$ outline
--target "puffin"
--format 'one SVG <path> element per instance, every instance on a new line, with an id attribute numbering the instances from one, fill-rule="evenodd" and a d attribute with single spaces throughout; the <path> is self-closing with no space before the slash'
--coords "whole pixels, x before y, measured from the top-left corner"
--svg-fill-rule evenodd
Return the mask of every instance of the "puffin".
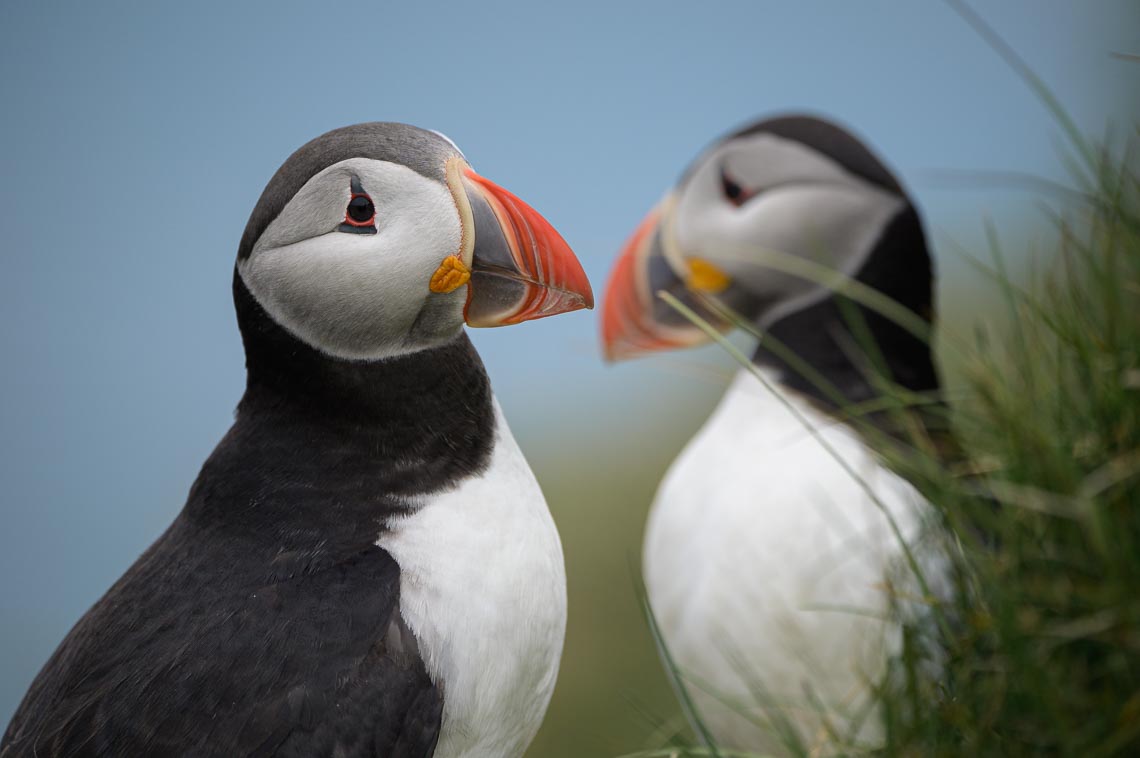
<path id="1" fill-rule="evenodd" d="M 900 644 L 900 628 L 888 620 L 892 589 L 888 577 L 905 558 L 904 544 L 924 536 L 930 504 L 881 456 L 883 440 L 905 444 L 907 437 L 889 412 L 857 414 L 856 409 L 883 408 L 894 384 L 937 405 L 940 385 L 928 338 L 842 292 L 855 288 L 880 292 L 927 329 L 933 322 L 933 268 L 918 210 L 896 177 L 850 129 L 815 115 L 790 114 L 761 119 L 726 135 L 702 152 L 629 238 L 614 265 L 603 300 L 601 336 L 604 354 L 611 361 L 693 346 L 740 327 L 759 340 L 748 366 L 738 371 L 713 413 L 670 466 L 655 495 L 645 529 L 642 565 L 646 594 L 665 649 L 690 690 L 708 732 L 721 747 L 782 753 L 790 744 L 818 753 L 880 743 L 884 732 L 874 709 L 873 690 Z M 921 567 L 936 571 L 938 562 L 924 558 Z"/>
<path id="2" fill-rule="evenodd" d="M 4 734 L 1 756 L 215 756 L 458 757 L 522 755 L 540 725 L 557 677 L 566 621 L 566 580 L 560 540 L 539 485 L 511 433 L 465 327 L 500 327 L 593 306 L 590 284 L 568 244 L 538 212 L 508 191 L 475 172 L 455 143 L 439 133 L 404 124 L 375 122 L 335 129 L 298 148 L 268 181 L 240 238 L 232 292 L 245 353 L 247 380 L 232 426 L 205 462 L 177 518 L 72 629 L 35 679 Z"/>

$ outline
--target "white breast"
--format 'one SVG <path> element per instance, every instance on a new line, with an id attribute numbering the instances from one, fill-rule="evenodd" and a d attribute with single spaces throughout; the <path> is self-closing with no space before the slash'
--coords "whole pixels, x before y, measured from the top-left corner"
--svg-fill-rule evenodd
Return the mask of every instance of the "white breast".
<path id="1" fill-rule="evenodd" d="M 542 492 L 495 402 L 496 440 L 489 467 L 482 475 L 465 480 L 453 490 L 427 497 L 416 512 L 393 520 L 377 543 L 394 557 L 401 569 L 401 613 L 416 638 L 431 678 L 443 688 L 444 700 L 442 731 L 434 758 L 521 757 L 540 725 L 555 684 L 563 643 L 566 618 L 566 578 L 560 541 Z"/>
<path id="2" fill-rule="evenodd" d="M 888 569 L 901 553 L 884 513 L 809 432 L 752 374 L 741 372 L 715 412 L 670 469 L 657 494 L 647 528 L 644 565 L 647 588 L 665 638 L 681 669 L 717 695 L 698 694 L 702 712 L 725 747 L 760 750 L 780 747 L 770 731 L 756 727 L 774 701 L 811 747 L 821 743 L 821 722 L 804 693 L 809 687 L 840 725 L 867 700 L 866 684 L 881 675 L 886 652 L 898 644 L 898 632 L 881 621 L 888 602 L 884 581 Z M 909 539 L 918 533 L 926 504 L 909 484 L 883 467 L 853 432 L 791 394 L 787 396 L 847 463 L 870 485 Z M 858 736 L 869 742 L 879 738 L 873 713 Z"/>

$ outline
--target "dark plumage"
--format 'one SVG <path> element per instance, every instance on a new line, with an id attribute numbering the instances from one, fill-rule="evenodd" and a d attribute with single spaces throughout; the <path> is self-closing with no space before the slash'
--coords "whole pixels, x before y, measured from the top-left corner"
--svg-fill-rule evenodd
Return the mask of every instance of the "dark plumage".
<path id="1" fill-rule="evenodd" d="M 464 333 L 440 347 L 382 361 L 360 362 L 332 358 L 299 340 L 270 318 L 235 273 L 233 293 L 247 358 L 247 386 L 233 425 L 203 466 L 179 517 L 74 627 L 37 677 L 6 730 L 0 756 L 166 755 L 396 756 L 430 756 L 439 737 L 443 702 L 399 613 L 400 568 L 376 542 L 389 517 L 409 510 L 408 499 L 482 472 L 490 455 L 494 429 L 491 389 L 481 361 Z M 401 147 L 388 138 L 390 129 L 426 152 L 413 152 L 412 165 L 427 173 L 444 140 L 430 141 L 403 125 L 363 125 L 334 132 L 301 148 L 276 174 L 251 217 L 240 251 L 242 257 L 299 186 L 330 162 L 361 154 L 392 159 Z"/>
<path id="2" fill-rule="evenodd" d="M 374 544 L 385 518 L 406 509 L 405 498 L 478 471 L 485 464 L 492 417 L 490 387 L 480 361 L 465 335 L 451 345 L 389 362 L 364 364 L 332 360 L 305 346 L 266 317 L 238 280 L 234 290 L 249 362 L 249 382 L 233 426 L 203 467 L 184 509 L 169 529 L 79 622 L 45 666 L 8 727 L 0 755 L 161 755 L 430 756 L 439 731 L 442 701 L 398 615 L 399 569 L 389 555 Z"/>

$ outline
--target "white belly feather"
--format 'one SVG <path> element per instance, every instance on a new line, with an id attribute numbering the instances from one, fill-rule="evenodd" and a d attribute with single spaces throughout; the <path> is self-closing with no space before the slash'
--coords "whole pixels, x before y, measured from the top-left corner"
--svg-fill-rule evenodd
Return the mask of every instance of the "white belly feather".
<path id="1" fill-rule="evenodd" d="M 795 417 L 749 373 L 741 372 L 710 419 L 673 464 L 657 494 L 646 532 L 644 567 L 648 593 L 666 640 L 681 670 L 691 676 L 702 712 L 724 747 L 758 750 L 778 748 L 774 735 L 738 714 L 740 710 L 764 720 L 765 705 L 775 701 L 809 745 L 821 746 L 820 722 L 804 694 L 807 687 L 831 710 L 855 714 L 866 701 L 866 684 L 882 675 L 885 652 L 898 645 L 898 632 L 881 621 L 888 603 L 883 577 L 901 553 L 884 513 Z M 803 399 L 787 396 L 875 492 L 909 539 L 919 531 L 925 503 L 908 483 L 884 468 L 851 430 L 814 409 Z M 879 737 L 873 714 L 859 736 L 873 742 Z M 715 697 L 699 691 L 703 685 L 717 692 Z"/>
<path id="2" fill-rule="evenodd" d="M 566 579 L 560 540 L 542 492 L 495 402 L 496 439 L 490 465 L 482 475 L 465 480 L 456 489 L 423 498 L 421 507 L 410 515 L 393 519 L 378 543 L 394 557 L 401 569 L 401 614 L 418 641 L 429 675 L 444 691 L 443 723 L 435 758 L 520 757 L 539 728 L 555 684 L 563 643 L 566 619 Z"/>

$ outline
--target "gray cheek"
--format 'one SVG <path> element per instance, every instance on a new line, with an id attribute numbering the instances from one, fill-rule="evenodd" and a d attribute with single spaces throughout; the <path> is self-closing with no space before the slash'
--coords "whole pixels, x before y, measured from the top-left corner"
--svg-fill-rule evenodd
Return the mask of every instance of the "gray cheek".
<path id="1" fill-rule="evenodd" d="M 867 186 L 795 184 L 769 190 L 738 209 L 719 201 L 710 203 L 708 192 L 691 195 L 678 207 L 677 236 L 686 256 L 704 256 L 728 273 L 737 287 L 768 303 L 794 301 L 828 286 L 825 282 L 781 270 L 778 265 L 764 265 L 765 251 L 771 250 L 808 261 L 828 271 L 839 271 L 851 274 L 858 270 L 882 229 L 901 205 L 897 198 Z"/>
<path id="2" fill-rule="evenodd" d="M 691 179 L 679 197 L 673 213 L 675 240 L 685 255 L 705 255 L 704 248 L 709 240 L 715 238 L 731 220 L 717 189 L 713 185 L 705 170 Z"/>
<path id="3" fill-rule="evenodd" d="M 456 337 L 462 328 L 467 286 L 446 294 L 430 293 L 425 274 L 422 288 L 403 285 L 403 278 L 390 276 L 392 272 L 361 267 L 359 259 L 341 265 L 317 259 L 299 250 L 297 255 L 271 257 L 288 251 L 264 251 L 239 267 L 239 272 L 254 297 L 277 323 L 307 344 L 324 353 L 349 360 L 366 360 L 388 357 L 438 345 Z"/>
<path id="4" fill-rule="evenodd" d="M 375 357 L 390 352 L 393 346 L 399 344 L 414 316 L 401 319 L 401 314 L 415 313 L 419 306 L 412 294 L 390 285 L 384 271 L 363 256 L 340 259 L 309 248 L 321 246 L 320 237 L 277 250 L 259 250 L 239 267 L 239 272 L 254 297 L 277 323 L 306 343 L 327 354 L 354 359 Z"/>
<path id="5" fill-rule="evenodd" d="M 315 343 L 328 352 L 350 358 L 376 358 L 396 352 L 415 323 L 416 316 L 430 295 L 425 286 L 424 292 L 413 292 L 401 287 L 385 286 L 389 281 L 374 279 L 358 283 L 355 288 L 324 293 L 314 300 L 302 301 L 305 311 L 298 314 L 298 323 L 304 324 L 303 328 L 311 330 Z"/>
<path id="6" fill-rule="evenodd" d="M 465 286 L 450 293 L 444 294 L 433 294 L 427 298 L 408 331 L 406 345 L 410 347 L 437 345 L 456 337 L 463 327 L 463 312 L 469 287 Z"/>
<path id="7" fill-rule="evenodd" d="M 394 334 L 398 334 L 402 325 L 395 323 L 398 314 L 390 311 L 381 304 L 366 311 L 360 309 L 344 308 L 335 313 L 315 313 L 305 318 L 305 323 L 312 332 L 313 341 L 326 352 L 349 358 L 367 358 L 380 356 L 390 352 Z"/>

